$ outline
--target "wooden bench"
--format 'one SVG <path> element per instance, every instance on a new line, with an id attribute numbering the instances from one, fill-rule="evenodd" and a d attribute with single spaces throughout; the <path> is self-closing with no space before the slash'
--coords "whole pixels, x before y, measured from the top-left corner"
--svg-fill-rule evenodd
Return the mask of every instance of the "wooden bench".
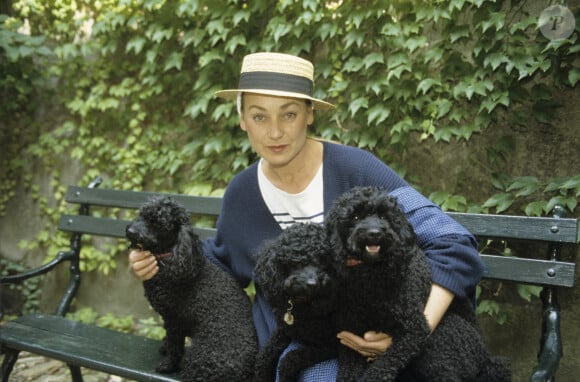
<path id="1" fill-rule="evenodd" d="M 70 278 L 68 286 L 54 314 L 29 314 L 7 322 L 0 329 L 0 345 L 5 357 L 2 366 L 2 381 L 7 381 L 20 351 L 26 351 L 62 361 L 69 365 L 73 382 L 82 381 L 80 366 L 139 381 L 176 381 L 177 376 L 155 373 L 154 368 L 158 360 L 159 341 L 76 322 L 65 318 L 81 280 L 79 258 L 82 248 L 81 239 L 83 235 L 97 235 L 124 239 L 124 233 L 128 220 L 100 216 L 102 212 L 91 214 L 96 207 L 111 207 L 117 209 L 136 209 L 155 193 L 99 189 L 100 180 L 96 180 L 87 187 L 68 186 L 66 202 L 79 205 L 79 213 L 61 216 L 58 225 L 59 229 L 71 233 L 70 248 L 57 254 L 54 260 L 39 268 L 22 274 L 0 278 L 0 284 L 14 283 L 49 272 L 62 262 L 68 262 Z M 578 244 L 578 219 L 564 218 L 564 209 L 557 207 L 552 218 L 526 217 L 482 214 L 448 213 L 479 238 L 495 238 L 528 242 L 545 242 L 549 244 L 547 257 L 543 260 L 495 255 L 481 254 L 486 266 L 484 278 L 539 285 L 543 287 L 542 297 L 543 315 L 537 319 L 541 330 L 541 344 L 538 350 L 538 362 L 533 369 L 531 381 L 552 381 L 562 355 L 562 337 L 560 331 L 560 315 L 557 298 L 558 288 L 574 286 L 575 263 L 560 261 L 560 249 L 563 244 L 574 245 Z M 208 216 L 217 217 L 221 208 L 221 198 L 178 195 L 172 195 L 195 216 Z M 215 228 L 195 228 L 201 239 L 214 235 Z"/>

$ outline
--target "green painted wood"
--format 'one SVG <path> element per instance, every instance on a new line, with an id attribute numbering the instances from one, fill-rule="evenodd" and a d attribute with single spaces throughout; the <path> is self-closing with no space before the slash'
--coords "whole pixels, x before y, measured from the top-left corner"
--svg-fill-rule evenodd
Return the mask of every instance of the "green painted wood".
<path id="1" fill-rule="evenodd" d="M 63 215 L 59 218 L 58 229 L 67 232 L 71 232 L 82 233 L 92 235 L 112 237 L 121 238 L 125 238 L 125 232 L 126 226 L 131 222 L 127 220 L 79 215 Z M 194 230 L 201 240 L 215 235 L 216 229 L 214 228 L 198 227 L 194 226 Z"/>
<path id="2" fill-rule="evenodd" d="M 532 284 L 572 287 L 574 285 L 575 273 L 575 263 L 556 261 L 541 260 L 492 255 L 481 255 L 485 265 L 484 278 Z"/>
<path id="3" fill-rule="evenodd" d="M 567 243 L 578 243 L 578 219 L 568 218 L 553 218 L 484 214 L 478 214 L 456 213 L 449 212 L 448 214 L 476 236 L 484 237 L 507 238 L 522 240 L 532 240 L 549 241 Z"/>
<path id="4" fill-rule="evenodd" d="M 170 196 L 182 204 L 190 213 L 198 215 L 218 215 L 221 209 L 222 199 L 218 197 L 196 196 L 192 196 L 179 194 L 161 193 L 157 193 L 141 191 L 130 191 L 94 188 L 93 189 L 82 187 L 68 186 L 65 198 L 68 203 L 79 204 L 86 204 L 98 206 L 127 208 L 130 209 L 137 209 L 151 197 L 155 195 L 165 195 Z"/>
<path id="5" fill-rule="evenodd" d="M 0 329 L 0 340 L 10 348 L 27 351 L 71 364 L 85 367 L 138 381 L 152 381 L 169 382 L 178 381 L 176 374 L 162 374 L 155 372 L 154 368 L 160 360 L 159 349 L 161 342 L 147 338 L 114 331 L 70 320 L 57 316 L 41 314 L 30 314 L 5 323 Z"/>

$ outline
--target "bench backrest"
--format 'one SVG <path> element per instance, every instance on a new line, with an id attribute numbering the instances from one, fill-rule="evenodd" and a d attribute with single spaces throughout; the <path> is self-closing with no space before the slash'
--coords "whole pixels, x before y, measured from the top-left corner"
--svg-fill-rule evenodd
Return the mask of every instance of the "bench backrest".
<path id="1" fill-rule="evenodd" d="M 127 191 L 69 186 L 65 198 L 68 203 L 83 205 L 129 209 L 136 210 L 151 197 L 160 193 Z M 116 237 L 120 238 L 125 237 L 125 228 L 131 222 L 127 220 L 78 214 L 80 215 L 62 215 L 59 220 L 58 229 L 68 232 L 86 233 L 92 235 Z M 183 205 L 190 214 L 197 216 L 208 216 L 217 217 L 220 212 L 222 199 L 218 197 L 192 196 L 177 194 L 164 194 L 172 197 Z M 215 228 L 194 227 L 196 232 L 202 239 L 215 235 Z"/>
<path id="2" fill-rule="evenodd" d="M 562 217 L 564 211 L 558 211 L 554 217 L 530 217 L 484 214 L 448 213 L 451 217 L 458 221 L 478 238 L 490 238 L 546 242 L 553 246 L 568 243 L 574 244 L 578 242 L 578 219 Z M 484 278 L 504 280 L 525 283 L 571 287 L 574 283 L 575 264 L 561 261 L 555 258 L 543 260 L 487 254 L 481 254 L 486 266 Z M 137 209 L 152 196 L 159 193 L 127 191 L 71 186 L 67 188 L 66 201 L 73 204 L 130 209 Z M 58 228 L 64 231 L 121 238 L 125 236 L 125 228 L 130 221 L 120 219 L 92 216 L 88 214 L 62 215 L 59 221 Z M 221 209 L 221 197 L 192 196 L 177 194 L 164 194 L 171 196 L 184 205 L 193 216 L 208 216 L 217 217 Z M 201 239 L 215 235 L 215 228 L 194 227 Z"/>

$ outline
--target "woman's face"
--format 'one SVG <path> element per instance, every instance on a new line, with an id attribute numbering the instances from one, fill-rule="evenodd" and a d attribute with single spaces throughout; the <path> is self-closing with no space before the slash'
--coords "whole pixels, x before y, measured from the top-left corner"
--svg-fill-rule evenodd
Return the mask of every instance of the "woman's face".
<path id="1" fill-rule="evenodd" d="M 298 156 L 306 143 L 308 125 L 312 124 L 314 117 L 312 108 L 305 100 L 293 98 L 246 93 L 243 96 L 242 110 L 240 126 L 248 135 L 251 144 L 256 153 L 271 166 L 279 168 L 285 166 Z"/>

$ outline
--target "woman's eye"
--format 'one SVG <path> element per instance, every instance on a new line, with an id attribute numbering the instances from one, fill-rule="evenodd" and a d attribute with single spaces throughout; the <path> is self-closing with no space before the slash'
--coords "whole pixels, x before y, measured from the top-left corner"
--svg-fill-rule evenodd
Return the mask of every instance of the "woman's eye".
<path id="1" fill-rule="evenodd" d="M 292 112 L 287 112 L 289 113 L 286 113 L 284 117 L 285 117 L 286 120 L 292 120 L 296 118 L 296 113 Z"/>
<path id="2" fill-rule="evenodd" d="M 256 122 L 261 122 L 265 120 L 265 116 L 261 114 L 257 114 L 252 117 L 252 119 Z"/>

